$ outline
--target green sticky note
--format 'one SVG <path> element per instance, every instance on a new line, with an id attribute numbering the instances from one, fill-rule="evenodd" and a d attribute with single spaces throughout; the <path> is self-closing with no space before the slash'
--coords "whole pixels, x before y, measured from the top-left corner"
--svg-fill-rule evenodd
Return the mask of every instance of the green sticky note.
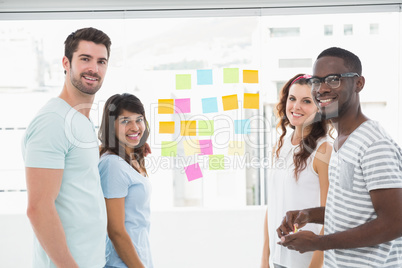
<path id="1" fill-rule="evenodd" d="M 224 170 L 224 155 L 209 155 L 209 170 Z"/>
<path id="2" fill-rule="evenodd" d="M 177 142 L 173 141 L 162 141 L 162 151 L 161 155 L 163 156 L 174 157 L 177 155 Z"/>
<path id="3" fill-rule="evenodd" d="M 214 133 L 214 121 L 212 120 L 200 120 L 198 123 L 198 135 L 203 136 L 212 136 Z"/>
<path id="4" fill-rule="evenodd" d="M 239 68 L 224 68 L 223 71 L 223 76 L 224 83 L 239 83 Z"/>
<path id="5" fill-rule="evenodd" d="M 191 74 L 176 74 L 176 89 L 179 90 L 187 89 L 191 89 Z"/>

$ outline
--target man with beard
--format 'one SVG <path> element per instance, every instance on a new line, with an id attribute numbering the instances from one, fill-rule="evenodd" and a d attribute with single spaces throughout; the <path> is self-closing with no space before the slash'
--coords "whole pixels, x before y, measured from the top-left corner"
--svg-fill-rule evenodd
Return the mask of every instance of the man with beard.
<path id="1" fill-rule="evenodd" d="M 330 184 L 327 198 L 326 207 L 315 208 L 288 212 L 277 232 L 282 245 L 300 252 L 319 250 L 324 251 L 324 267 L 402 267 L 402 151 L 399 147 L 378 123 L 368 118 L 362 113 L 359 97 L 365 83 L 359 58 L 349 51 L 339 48 L 329 48 L 319 55 L 313 67 L 313 76 L 310 80 L 314 100 L 322 115 L 331 120 L 339 134 L 334 145 L 329 167 L 329 180 Z M 325 235 L 317 235 L 308 231 L 295 232 L 296 228 L 301 228 L 307 223 L 316 223 L 323 224 L 325 221 Z"/>
<path id="2" fill-rule="evenodd" d="M 26 170 L 26 178 L 28 198 L 27 214 L 35 234 L 34 243 L 33 267 L 43 268 L 52 267 L 65 267 L 96 268 L 103 267 L 105 263 L 106 210 L 98 171 L 99 151 L 94 126 L 89 117 L 90 110 L 96 93 L 101 87 L 107 69 L 110 52 L 111 41 L 107 35 L 101 31 L 93 28 L 84 28 L 76 31 L 69 35 L 65 41 L 65 54 L 62 61 L 66 76 L 64 86 L 58 98 L 51 99 L 38 113 L 28 127 L 24 137 L 22 147 Z"/>

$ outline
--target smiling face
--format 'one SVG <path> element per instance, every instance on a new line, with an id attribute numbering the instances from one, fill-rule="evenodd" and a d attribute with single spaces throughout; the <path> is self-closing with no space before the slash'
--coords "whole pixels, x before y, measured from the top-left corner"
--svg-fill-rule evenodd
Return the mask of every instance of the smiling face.
<path id="1" fill-rule="evenodd" d="M 143 115 L 123 110 L 122 112 L 115 121 L 116 136 L 119 141 L 125 148 L 127 153 L 132 153 L 134 148 L 140 144 L 140 141 L 144 134 L 146 128 Z"/>
<path id="2" fill-rule="evenodd" d="M 336 119 L 342 116 L 352 109 L 359 105 L 358 92 L 362 89 L 356 87 L 356 81 L 360 77 L 352 77 L 348 78 L 341 78 L 339 87 L 334 89 L 331 88 L 323 82 L 320 88 L 312 91 L 313 98 L 321 113 L 328 119 Z M 344 60 L 337 57 L 325 56 L 320 58 L 315 62 L 313 70 L 313 77 L 324 77 L 330 74 L 339 74 L 351 72 L 344 64 Z"/>
<path id="3" fill-rule="evenodd" d="M 64 68 L 67 70 L 67 74 L 70 79 L 72 85 L 81 92 L 86 94 L 93 95 L 99 90 L 102 85 L 104 76 L 105 76 L 107 68 L 107 48 L 102 44 L 95 44 L 94 42 L 86 41 L 80 41 L 77 51 L 74 52 L 71 62 L 65 56 L 63 59 Z"/>
<path id="4" fill-rule="evenodd" d="M 296 127 L 302 126 L 306 123 L 312 120 L 317 111 L 317 108 L 313 101 L 310 87 L 307 85 L 294 84 L 289 88 L 289 93 L 286 104 L 286 115 L 289 120 L 290 124 Z"/>

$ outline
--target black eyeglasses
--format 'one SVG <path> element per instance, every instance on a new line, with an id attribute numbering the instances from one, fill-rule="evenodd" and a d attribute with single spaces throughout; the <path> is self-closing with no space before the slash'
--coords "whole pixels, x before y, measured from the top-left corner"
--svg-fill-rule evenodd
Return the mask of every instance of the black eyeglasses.
<path id="1" fill-rule="evenodd" d="M 339 87 L 340 86 L 341 78 L 348 78 L 357 76 L 357 77 L 361 76 L 359 74 L 350 72 L 351 73 L 336 74 L 332 74 L 328 75 L 325 77 L 321 78 L 317 77 L 313 77 L 308 80 L 308 82 L 311 86 L 313 91 L 316 91 L 320 89 L 322 83 L 325 83 L 329 88 L 334 89 Z"/>

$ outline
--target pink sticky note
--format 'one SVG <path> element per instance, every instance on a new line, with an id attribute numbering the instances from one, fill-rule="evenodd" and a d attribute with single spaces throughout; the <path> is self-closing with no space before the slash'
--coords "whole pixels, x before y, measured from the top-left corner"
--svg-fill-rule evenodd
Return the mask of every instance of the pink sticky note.
<path id="1" fill-rule="evenodd" d="M 196 179 L 204 177 L 203 176 L 201 170 L 198 163 L 194 163 L 196 164 L 190 165 L 184 168 L 187 176 L 188 181 L 192 181 Z"/>
<path id="2" fill-rule="evenodd" d="M 190 102 L 190 98 L 185 98 L 183 99 L 175 99 L 175 113 L 190 113 L 191 111 Z"/>
<path id="3" fill-rule="evenodd" d="M 213 155 L 213 150 L 212 141 L 210 140 L 199 140 L 200 149 L 201 153 L 201 155 Z"/>

